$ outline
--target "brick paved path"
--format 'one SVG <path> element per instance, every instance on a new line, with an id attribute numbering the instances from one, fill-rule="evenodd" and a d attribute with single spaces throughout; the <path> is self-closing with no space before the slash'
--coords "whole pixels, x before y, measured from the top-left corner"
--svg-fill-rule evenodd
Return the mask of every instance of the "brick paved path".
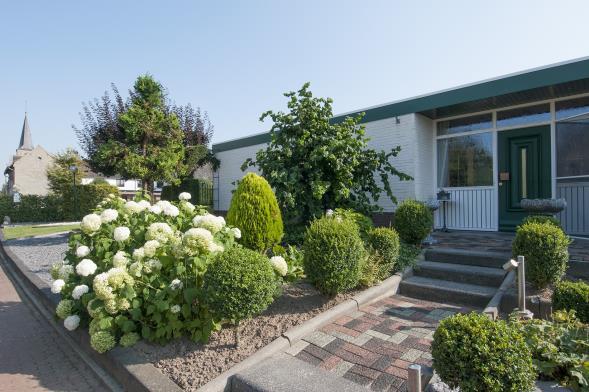
<path id="1" fill-rule="evenodd" d="M 70 391 L 104 391 L 105 387 L 94 374 L 79 358 L 54 330 L 45 319 L 27 304 L 23 302 L 11 282 L 6 276 L 3 264 L 0 270 L 0 391 L 45 391 L 49 390 Z M 4 262 L 0 257 L 0 263 Z"/>
<path id="2" fill-rule="evenodd" d="M 407 369 L 411 362 L 431 367 L 430 346 L 435 329 L 441 319 L 459 312 L 467 312 L 475 309 L 413 299 L 396 295 L 384 299 L 338 319 L 306 337 L 297 343 L 287 352 L 295 357 L 367 387 L 374 391 L 406 391 Z"/>

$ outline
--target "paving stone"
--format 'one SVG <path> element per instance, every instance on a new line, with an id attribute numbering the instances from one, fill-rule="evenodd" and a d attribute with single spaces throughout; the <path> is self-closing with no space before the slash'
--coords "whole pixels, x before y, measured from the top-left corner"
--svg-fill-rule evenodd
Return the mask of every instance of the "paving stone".
<path id="1" fill-rule="evenodd" d="M 359 365 L 354 365 L 349 371 L 372 379 L 376 379 L 382 372 L 365 366 Z"/>
<path id="2" fill-rule="evenodd" d="M 373 330 L 367 330 L 365 333 L 368 335 L 381 339 L 385 341 L 389 339 L 390 337 L 390 336 L 380 332 Z"/>
<path id="3" fill-rule="evenodd" d="M 402 379 L 408 379 L 408 370 L 399 368 L 394 366 L 392 366 L 385 370 L 385 372 L 393 375 Z"/>
<path id="4" fill-rule="evenodd" d="M 311 364 L 315 366 L 317 366 L 321 364 L 322 360 L 312 355 L 305 351 L 300 351 L 295 357 L 306 362 Z"/>
<path id="5" fill-rule="evenodd" d="M 349 371 L 349 369 L 353 367 L 354 365 L 353 363 L 343 360 L 342 360 L 332 369 L 332 373 L 340 377 L 342 377 L 345 373 Z"/>
<path id="6" fill-rule="evenodd" d="M 348 316 L 354 319 L 356 319 L 364 316 L 365 314 L 365 312 L 359 310 L 357 311 L 351 312 Z"/>
<path id="7" fill-rule="evenodd" d="M 344 325 L 349 322 L 353 320 L 353 318 L 347 315 L 345 315 L 341 317 L 334 321 L 334 323 L 340 325 Z"/>
<path id="8" fill-rule="evenodd" d="M 401 357 L 402 360 L 406 360 L 407 361 L 412 362 L 419 358 L 424 352 L 419 350 L 413 349 L 409 349 L 408 351 L 404 353 Z"/>
<path id="9" fill-rule="evenodd" d="M 391 337 L 387 340 L 396 344 L 399 344 L 409 337 L 405 334 L 401 332 L 398 332 L 391 336 L 389 336 Z"/>
<path id="10" fill-rule="evenodd" d="M 372 381 L 373 380 L 369 378 L 349 371 L 345 373 L 343 377 L 356 383 L 364 386 L 368 386 Z"/>
<path id="11" fill-rule="evenodd" d="M 312 344 L 309 344 L 303 351 L 308 353 L 322 360 L 326 360 L 328 358 L 332 355 L 331 353 L 319 347 Z"/>
<path id="12" fill-rule="evenodd" d="M 328 344 L 334 340 L 335 340 L 335 337 L 333 336 L 320 331 L 314 331 L 314 332 L 304 338 L 304 340 L 315 345 L 319 347 L 323 347 Z"/>
<path id="13" fill-rule="evenodd" d="M 331 356 L 324 360 L 319 366 L 321 368 L 327 370 L 331 370 L 333 369 L 343 361 L 340 357 L 333 355 L 331 355 Z"/>
<path id="14" fill-rule="evenodd" d="M 391 374 L 385 373 L 381 373 L 377 379 L 370 384 L 370 389 L 374 391 L 379 392 L 397 391 L 399 386 L 403 384 L 403 380 L 402 379 Z"/>
<path id="15" fill-rule="evenodd" d="M 297 342 L 287 350 L 286 349 L 286 353 L 295 356 L 306 347 L 310 344 L 304 340 L 300 340 Z"/>
<path id="16" fill-rule="evenodd" d="M 364 333 L 353 339 L 350 343 L 360 346 L 362 346 L 371 339 L 374 337 Z"/>

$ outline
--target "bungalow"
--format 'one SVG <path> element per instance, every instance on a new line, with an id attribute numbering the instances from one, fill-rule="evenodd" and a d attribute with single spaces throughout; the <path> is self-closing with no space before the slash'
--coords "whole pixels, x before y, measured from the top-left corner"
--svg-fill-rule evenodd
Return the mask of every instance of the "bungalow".
<path id="1" fill-rule="evenodd" d="M 589 236 L 589 57 L 512 74 L 434 93 L 345 113 L 334 117 L 334 122 L 357 113 L 365 112 L 363 122 L 372 147 L 389 149 L 399 144 L 403 149 L 393 163 L 399 169 L 413 176 L 415 180 L 407 182 L 392 181 L 393 192 L 401 200 L 408 198 L 423 200 L 434 199 L 441 188 L 451 194 L 446 207 L 446 222 L 449 229 L 488 231 L 512 231 L 526 214 L 519 204 L 523 198 L 565 198 L 569 207 L 557 216 L 569 235 Z M 222 164 L 214 176 L 215 190 L 215 208 L 221 212 L 228 209 L 235 181 L 243 176 L 240 167 L 243 162 L 265 146 L 271 137 L 265 133 L 214 144 L 213 151 Z M 391 218 L 396 206 L 386 197 L 382 197 L 378 203 L 385 212 L 376 218 Z M 436 213 L 436 226 L 442 226 L 443 215 L 439 209 Z"/>

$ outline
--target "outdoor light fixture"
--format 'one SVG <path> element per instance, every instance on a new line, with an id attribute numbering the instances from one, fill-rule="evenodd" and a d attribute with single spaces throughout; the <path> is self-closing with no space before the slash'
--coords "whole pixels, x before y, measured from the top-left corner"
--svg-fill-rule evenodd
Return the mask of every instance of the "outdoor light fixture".
<path id="1" fill-rule="evenodd" d="M 451 195 L 450 192 L 440 189 L 440 190 L 437 194 L 437 200 L 441 202 L 443 206 L 443 226 L 442 231 L 444 232 L 448 232 L 448 230 L 446 224 L 446 212 L 447 208 L 446 205 L 450 200 Z"/>

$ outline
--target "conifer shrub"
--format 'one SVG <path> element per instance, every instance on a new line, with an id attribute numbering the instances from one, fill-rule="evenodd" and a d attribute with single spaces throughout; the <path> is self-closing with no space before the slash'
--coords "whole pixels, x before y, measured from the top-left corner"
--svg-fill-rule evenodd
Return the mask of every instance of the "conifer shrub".
<path id="1" fill-rule="evenodd" d="M 556 218 L 554 216 L 544 215 L 532 215 L 525 217 L 522 222 L 522 225 L 528 223 L 548 223 L 553 225 L 559 228 L 561 228 L 560 221 Z"/>
<path id="2" fill-rule="evenodd" d="M 265 310 L 273 301 L 273 295 L 276 290 L 276 281 L 274 271 L 267 257 L 257 252 L 237 246 L 218 255 L 208 268 L 204 276 L 203 290 L 205 294 L 205 300 L 210 310 L 220 319 L 236 324 L 240 321 L 251 317 Z"/>
<path id="3" fill-rule="evenodd" d="M 254 173 L 247 173 L 240 182 L 232 198 L 229 210 L 227 216 L 227 223 L 240 229 L 242 233 L 241 244 L 250 249 L 263 252 L 280 242 L 283 235 L 283 224 L 280 210 L 275 196 L 268 182 L 262 177 Z"/>
<path id="4" fill-rule="evenodd" d="M 368 243 L 371 253 L 377 264 L 377 279 L 380 280 L 386 279 L 392 272 L 399 257 L 400 246 L 399 235 L 393 228 L 379 227 L 374 229 L 368 233 L 367 243 Z"/>
<path id="5" fill-rule="evenodd" d="M 433 225 L 433 220 L 432 213 L 424 203 L 416 200 L 406 199 L 398 207 L 395 212 L 394 226 L 402 240 L 407 243 L 418 245 L 425 239 L 432 229 Z"/>
<path id="6" fill-rule="evenodd" d="M 442 320 L 434 335 L 434 340 L 432 344 L 433 367 L 443 381 L 452 388 L 459 388 L 463 392 L 472 392 L 485 391 L 502 392 L 506 391 L 517 392 L 532 391 L 536 377 L 531 352 L 519 330 L 504 321 L 492 321 L 485 315 L 473 312 L 469 314 L 457 314 Z"/>
<path id="7" fill-rule="evenodd" d="M 306 275 L 320 291 L 326 294 L 333 295 L 355 287 L 359 281 L 362 264 L 366 253 L 356 224 L 350 220 L 333 217 L 325 217 L 312 222 L 305 235 L 303 248 L 304 252 L 304 265 Z"/>
<path id="8" fill-rule="evenodd" d="M 576 315 L 581 322 L 585 323 L 589 323 L 589 284 L 581 280 L 576 282 L 570 281 L 562 281 L 556 285 L 552 300 L 554 310 L 574 310 Z"/>
<path id="9" fill-rule="evenodd" d="M 542 289 L 561 280 L 566 270 L 569 257 L 568 248 L 570 241 L 562 229 L 550 223 L 536 223 L 532 222 L 521 225 L 517 229 L 515 238 L 512 245 L 513 256 L 516 257 L 520 255 L 525 256 L 526 279 L 532 283 L 536 288 Z"/>

